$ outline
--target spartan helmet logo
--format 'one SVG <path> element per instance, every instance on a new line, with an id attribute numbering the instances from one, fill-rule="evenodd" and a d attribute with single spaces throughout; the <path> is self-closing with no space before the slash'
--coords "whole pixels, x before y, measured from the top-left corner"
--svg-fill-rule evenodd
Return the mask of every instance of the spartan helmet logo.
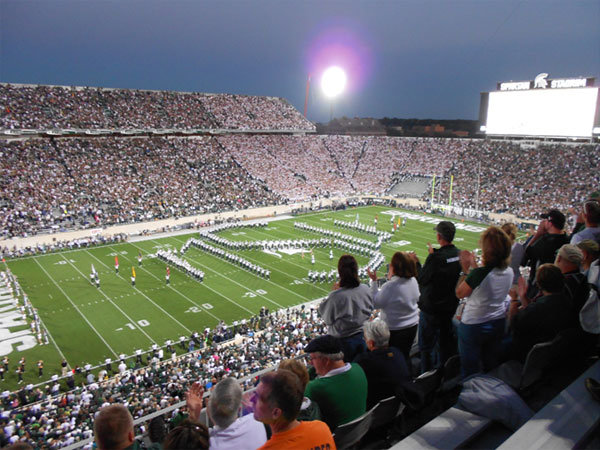
<path id="1" fill-rule="evenodd" d="M 541 89 L 547 88 L 548 84 L 547 80 L 545 79 L 549 76 L 548 75 L 547 73 L 540 73 L 535 77 L 534 82 L 534 88 L 543 88 Z"/>

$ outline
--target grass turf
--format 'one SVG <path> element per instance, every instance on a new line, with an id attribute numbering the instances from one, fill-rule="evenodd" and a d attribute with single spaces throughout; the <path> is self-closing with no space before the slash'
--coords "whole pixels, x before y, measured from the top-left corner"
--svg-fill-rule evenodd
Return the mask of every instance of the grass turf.
<path id="1" fill-rule="evenodd" d="M 22 351 L 17 350 L 18 345 L 3 346 L 12 350 L 10 368 L 1 387 L 12 390 L 17 388 L 16 364 L 23 355 L 28 359 L 23 382 L 35 384 L 48 379 L 53 374 L 60 374 L 60 361 L 65 357 L 70 366 L 101 365 L 108 356 L 114 360 L 122 353 L 132 355 L 136 349 L 147 350 L 154 342 L 162 346 L 167 338 L 177 342 L 180 335 L 189 337 L 192 332 L 215 326 L 221 319 L 228 324 L 255 315 L 264 306 L 272 311 L 323 297 L 330 291 L 331 283 L 309 283 L 306 277 L 309 270 L 327 271 L 335 267 L 344 250 L 333 248 L 333 260 L 329 259 L 329 248 L 314 248 L 315 262 L 313 267 L 309 254 L 271 254 L 256 250 L 239 252 L 240 256 L 271 271 L 271 280 L 264 279 L 192 246 L 183 256 L 189 263 L 205 272 L 204 282 L 200 283 L 177 269 L 171 268 L 171 285 L 165 283 L 165 262 L 151 256 L 159 249 L 179 249 L 189 237 L 198 237 L 198 233 L 187 234 L 22 258 L 7 261 L 8 266 L 17 277 L 50 335 L 50 343 Z M 360 223 L 371 225 L 378 216 L 377 230 L 392 232 L 390 212 L 415 214 L 421 220 L 407 219 L 405 227 L 399 226 L 391 241 L 381 247 L 387 263 L 396 250 L 414 250 L 423 263 L 427 255 L 427 242 L 435 243 L 434 225 L 426 220 L 437 222 L 439 217 L 384 207 L 360 207 L 334 212 L 329 211 L 269 222 L 267 227 L 229 229 L 218 234 L 230 240 L 312 239 L 324 236 L 295 229 L 292 223 L 299 221 L 373 241 L 376 236 L 333 226 L 333 220 L 354 221 L 358 215 Z M 456 247 L 471 250 L 476 248 L 483 225 L 456 222 L 470 230 L 458 229 L 455 238 Z M 101 285 L 99 290 L 89 281 L 92 263 L 99 274 Z M 45 361 L 44 375 L 40 380 L 35 364 L 40 358 Z M 136 286 L 131 286 L 131 267 L 136 271 Z M 117 275 L 114 266 L 115 255 L 119 257 L 120 269 Z M 357 255 L 359 265 L 365 265 L 369 258 Z M 142 267 L 138 266 L 137 256 L 140 251 L 143 256 Z M 378 274 L 384 276 L 383 267 Z"/>

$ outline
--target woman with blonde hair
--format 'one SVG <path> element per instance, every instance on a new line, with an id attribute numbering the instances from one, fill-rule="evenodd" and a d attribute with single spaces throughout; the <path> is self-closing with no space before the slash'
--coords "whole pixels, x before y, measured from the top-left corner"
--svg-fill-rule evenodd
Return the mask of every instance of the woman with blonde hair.
<path id="1" fill-rule="evenodd" d="M 482 233 L 480 240 L 483 266 L 478 267 L 474 254 L 465 250 L 461 251 L 460 260 L 462 269 L 456 289 L 457 298 L 467 298 L 461 317 L 461 321 L 457 330 L 462 371 L 463 377 L 480 372 L 483 365 L 483 371 L 489 371 L 497 365 L 505 326 L 507 305 L 510 300 L 508 293 L 512 285 L 513 272 L 509 265 L 511 250 L 511 241 L 503 230 L 492 225 Z"/>

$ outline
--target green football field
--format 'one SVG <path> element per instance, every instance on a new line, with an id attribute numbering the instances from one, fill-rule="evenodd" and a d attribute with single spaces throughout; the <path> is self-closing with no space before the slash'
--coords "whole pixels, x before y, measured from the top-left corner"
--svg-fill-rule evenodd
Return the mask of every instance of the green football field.
<path id="1" fill-rule="evenodd" d="M 192 246 L 182 257 L 206 274 L 202 283 L 171 266 L 171 285 L 165 283 L 166 263 L 153 256 L 158 249 L 179 249 L 191 237 L 200 238 L 199 232 L 57 253 L 6 261 L 32 303 L 49 335 L 49 343 L 18 352 L 18 343 L 1 347 L 12 361 L 2 389 L 17 388 L 16 364 L 21 355 L 27 357 L 25 384 L 43 382 L 53 374 L 60 374 L 60 362 L 64 356 L 71 367 L 88 363 L 99 366 L 108 356 L 114 360 L 122 353 L 132 355 L 136 349 L 148 350 L 153 343 L 163 346 L 167 338 L 177 342 L 181 335 L 188 337 L 194 331 L 202 332 L 206 327 L 214 327 L 221 319 L 228 324 L 257 314 L 262 306 L 274 310 L 300 304 L 326 296 L 332 283 L 309 283 L 307 277 L 308 270 L 328 271 L 336 266 L 338 257 L 346 251 L 334 248 L 332 261 L 329 256 L 329 248 L 314 248 L 315 262 L 313 267 L 309 253 L 280 251 L 268 253 L 261 250 L 239 251 L 238 255 L 272 272 L 270 279 L 262 278 L 235 265 Z M 404 227 L 400 226 L 390 242 L 384 243 L 381 249 L 387 263 L 396 250 L 413 250 L 423 262 L 427 254 L 427 242 L 436 243 L 432 222 L 437 223 L 438 217 L 385 207 L 363 207 L 334 212 L 322 212 L 269 222 L 267 227 L 228 229 L 217 234 L 232 241 L 241 241 L 323 238 L 320 234 L 296 230 L 293 223 L 297 221 L 375 242 L 375 235 L 334 227 L 333 220 L 355 221 L 358 215 L 360 223 L 371 226 L 378 216 L 377 230 L 392 232 L 391 214 L 409 214 Z M 483 225 L 457 222 L 455 244 L 460 248 L 472 250 L 476 248 Z M 99 289 L 89 281 L 92 263 L 99 275 L 101 285 Z M 40 358 L 45 361 L 44 377 L 39 379 L 35 364 Z M 361 267 L 368 262 L 368 257 L 356 256 Z M 136 273 L 136 286 L 131 285 L 132 266 Z M 114 269 L 115 255 L 119 260 L 119 274 Z M 11 333 L 28 328 L 22 326 L 9 329 Z M 138 265 L 137 257 L 140 252 L 143 256 L 142 266 Z M 385 264 L 377 274 L 384 276 Z"/>

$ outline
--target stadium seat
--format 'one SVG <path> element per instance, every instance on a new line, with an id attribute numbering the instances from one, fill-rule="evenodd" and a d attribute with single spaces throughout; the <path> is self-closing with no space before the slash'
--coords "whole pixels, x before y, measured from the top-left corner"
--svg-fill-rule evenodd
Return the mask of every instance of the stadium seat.
<path id="1" fill-rule="evenodd" d="M 441 385 L 443 376 L 443 368 L 439 368 L 434 370 L 429 371 L 422 374 L 414 380 L 414 383 L 420 388 L 424 395 L 425 399 L 424 398 L 425 403 L 429 403 L 432 401 Z"/>
<path id="2" fill-rule="evenodd" d="M 493 376 L 502 380 L 516 390 L 522 393 L 542 378 L 544 371 L 559 359 L 565 349 L 561 342 L 563 338 L 558 334 L 552 341 L 535 344 L 529 352 L 524 363 L 514 360 L 507 361 L 491 371 L 489 375 Z"/>
<path id="3" fill-rule="evenodd" d="M 397 396 L 392 396 L 380 401 L 372 410 L 372 418 L 371 429 L 375 429 L 393 423 L 400 413 L 404 410 L 405 406 Z"/>
<path id="4" fill-rule="evenodd" d="M 377 405 L 359 417 L 348 423 L 338 426 L 333 434 L 337 449 L 346 449 L 354 447 L 363 437 L 368 431 L 371 425 L 373 418 L 373 412 Z"/>
<path id="5" fill-rule="evenodd" d="M 448 392 L 459 386 L 461 383 L 462 377 L 461 372 L 460 355 L 454 355 L 448 359 L 444 365 L 443 370 L 440 390 L 443 392 Z"/>

